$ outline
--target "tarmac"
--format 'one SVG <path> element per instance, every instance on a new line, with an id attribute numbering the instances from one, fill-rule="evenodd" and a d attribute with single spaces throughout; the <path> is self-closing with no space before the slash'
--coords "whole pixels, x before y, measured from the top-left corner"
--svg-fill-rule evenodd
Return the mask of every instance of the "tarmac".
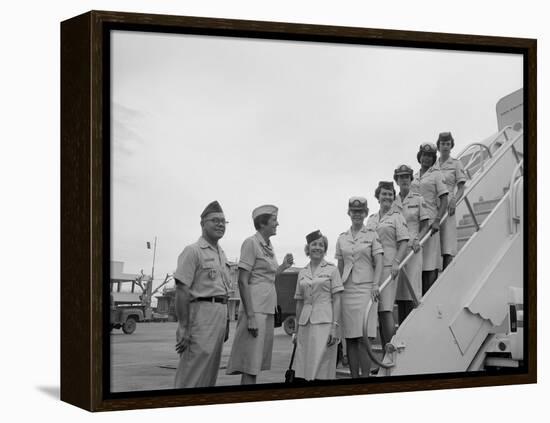
<path id="1" fill-rule="evenodd" d="M 111 333 L 111 392 L 127 392 L 134 391 L 172 389 L 179 358 L 174 349 L 177 323 L 173 322 L 162 323 L 158 322 L 140 322 L 132 335 L 126 335 L 120 330 L 114 329 Z M 291 337 L 281 328 L 275 328 L 271 370 L 261 372 L 257 379 L 257 383 L 283 383 L 286 371 L 289 365 L 292 351 Z M 224 345 L 216 386 L 239 385 L 241 375 L 226 375 L 225 371 L 231 349 L 236 327 L 236 321 L 231 321 L 230 336 L 228 340 Z M 350 378 L 348 369 L 340 366 L 337 370 L 337 378 Z"/>

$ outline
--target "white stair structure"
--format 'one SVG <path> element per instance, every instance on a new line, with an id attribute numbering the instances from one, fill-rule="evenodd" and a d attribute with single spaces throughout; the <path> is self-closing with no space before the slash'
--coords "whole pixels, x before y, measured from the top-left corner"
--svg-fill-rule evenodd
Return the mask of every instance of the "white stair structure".
<path id="1" fill-rule="evenodd" d="M 522 353 L 517 346 L 523 343 L 521 338 L 516 339 L 514 354 L 508 353 L 512 349 L 508 338 L 504 341 L 498 337 L 510 332 L 508 321 L 510 305 L 521 301 L 523 284 L 523 135 L 521 123 L 505 128 L 484 142 L 469 145 L 458 157 L 463 163 L 470 179 L 466 183 L 465 194 L 457 206 L 458 239 L 459 253 L 398 329 L 386 350 L 381 366 L 378 376 L 460 372 L 483 369 L 488 363 L 489 353 L 496 349 L 500 361 L 493 361 L 501 365 L 516 365 Z M 514 359 L 506 360 L 510 354 Z M 522 331 L 513 335 L 521 336 Z"/>

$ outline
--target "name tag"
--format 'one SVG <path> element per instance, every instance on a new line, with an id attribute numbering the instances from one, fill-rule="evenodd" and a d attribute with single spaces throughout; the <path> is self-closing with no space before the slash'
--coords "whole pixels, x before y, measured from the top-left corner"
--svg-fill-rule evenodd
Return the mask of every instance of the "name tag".
<path id="1" fill-rule="evenodd" d="M 329 278 L 332 276 L 328 274 L 321 274 L 317 277 L 322 278 Z"/>
<path id="2" fill-rule="evenodd" d="M 409 205 L 408 208 L 419 208 L 419 205 Z"/>
<path id="3" fill-rule="evenodd" d="M 206 258 L 205 257 L 204 262 L 208 262 L 215 261 L 215 258 Z"/>

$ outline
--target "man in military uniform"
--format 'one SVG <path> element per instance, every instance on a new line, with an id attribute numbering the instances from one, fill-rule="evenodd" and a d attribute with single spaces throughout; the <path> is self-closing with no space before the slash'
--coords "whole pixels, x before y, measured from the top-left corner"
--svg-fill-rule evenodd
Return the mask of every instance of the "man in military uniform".
<path id="1" fill-rule="evenodd" d="M 220 364 L 223 343 L 228 338 L 228 328 L 227 305 L 229 281 L 226 257 L 218 242 L 224 235 L 227 223 L 222 209 L 218 202 L 214 201 L 205 208 L 201 215 L 202 235 L 197 242 L 186 247 L 178 258 L 177 270 L 174 274 L 176 285 L 176 297 L 175 306 L 178 320 L 176 352 L 181 356 L 175 378 L 175 388 L 207 387 L 215 385 Z"/>

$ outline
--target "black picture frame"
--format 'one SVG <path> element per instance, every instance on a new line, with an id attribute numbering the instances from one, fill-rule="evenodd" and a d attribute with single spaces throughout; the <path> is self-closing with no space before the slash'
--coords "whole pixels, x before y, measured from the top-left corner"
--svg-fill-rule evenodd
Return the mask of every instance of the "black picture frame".
<path id="1" fill-rule="evenodd" d="M 313 25 L 99 11 L 92 11 L 61 23 L 61 400 L 91 411 L 98 411 L 318 397 L 531 383 L 537 381 L 536 301 L 537 297 L 536 276 L 536 192 L 537 176 L 536 161 L 537 71 L 536 40 L 530 39 Z M 252 387 L 222 387 L 184 391 L 169 390 L 113 394 L 109 392 L 108 363 L 109 344 L 106 339 L 108 293 L 103 282 L 109 273 L 110 224 L 109 219 L 109 101 L 109 32 L 117 29 L 136 31 L 196 34 L 267 39 L 441 49 L 469 51 L 514 53 L 523 55 L 524 71 L 524 133 L 527 182 L 525 192 L 526 239 L 524 255 L 525 259 L 525 368 L 510 373 L 479 376 L 461 373 L 455 374 L 395 377 L 370 383 L 340 382 L 291 387 L 281 384 L 271 384 Z"/>

